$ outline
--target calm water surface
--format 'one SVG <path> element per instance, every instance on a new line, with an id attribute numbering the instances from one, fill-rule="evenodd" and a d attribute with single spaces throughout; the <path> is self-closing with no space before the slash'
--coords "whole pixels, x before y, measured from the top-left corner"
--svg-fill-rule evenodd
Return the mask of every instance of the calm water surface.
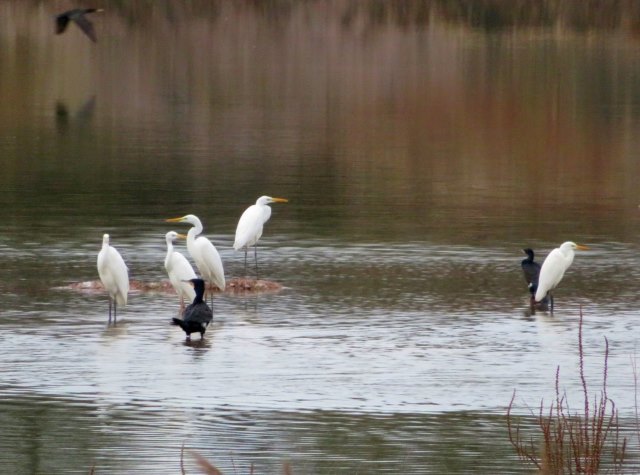
<path id="1" fill-rule="evenodd" d="M 61 37 L 51 35 L 51 17 L 68 3 L 0 1 L 0 257 L 0 471 L 4 473 L 89 473 L 180 473 L 180 447 L 197 451 L 229 473 L 278 473 L 286 461 L 296 473 L 529 473 L 508 444 L 504 413 L 515 388 L 515 412 L 523 416 L 553 395 L 556 366 L 573 407 L 581 406 L 577 350 L 577 324 L 582 307 L 588 383 L 595 393 L 601 386 L 605 336 L 609 342 L 608 392 L 630 431 L 636 408 L 632 365 L 638 342 L 640 190 L 637 132 L 640 125 L 640 55 L 636 38 L 623 31 L 525 28 L 489 32 L 431 16 L 424 22 L 417 9 L 408 25 L 395 10 L 376 14 L 375 3 L 306 2 L 260 7 L 250 2 L 210 2 L 196 12 L 189 2 L 159 3 L 147 13 L 115 5 L 94 19 L 100 42 L 92 45 L 74 25 Z M 162 220 L 192 212 L 203 220 L 206 234 L 220 250 L 228 279 L 243 274 L 243 256 L 231 248 L 240 213 L 261 194 L 288 197 L 289 204 L 275 205 L 259 249 L 261 276 L 283 284 L 282 292 L 254 295 L 217 295 L 214 304 L 215 320 L 204 341 L 185 342 L 183 333 L 167 323 L 179 311 L 175 295 L 133 292 L 116 326 L 107 326 L 107 300 L 103 294 L 70 290 L 68 284 L 97 279 L 95 260 L 105 231 L 128 263 L 132 280 L 163 281 L 164 233 L 185 228 Z M 529 314 L 519 264 L 522 247 L 534 247 L 540 259 L 566 239 L 590 245 L 592 251 L 579 254 L 557 293 L 557 314 Z M 197 471 L 188 451 L 184 462 L 189 474 Z M 630 453 L 637 453 L 637 436 L 632 433 Z"/>

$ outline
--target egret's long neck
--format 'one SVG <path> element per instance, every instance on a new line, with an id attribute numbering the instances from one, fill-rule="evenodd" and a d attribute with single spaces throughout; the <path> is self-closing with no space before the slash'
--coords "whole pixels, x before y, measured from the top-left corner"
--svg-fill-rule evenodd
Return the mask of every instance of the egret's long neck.
<path id="1" fill-rule="evenodd" d="M 188 231 L 188 236 L 192 239 L 196 239 L 194 238 L 203 232 L 203 228 L 202 224 L 200 220 L 196 218 L 197 219 L 193 220 L 188 221 L 192 224 L 192 228 Z"/>
<path id="2" fill-rule="evenodd" d="M 567 250 L 560 248 L 562 249 L 560 249 L 563 255 L 566 259 L 573 259 L 575 253 L 574 253 L 573 249 L 565 249 Z"/>
<path id="3" fill-rule="evenodd" d="M 200 224 L 198 225 L 194 225 L 194 227 L 190 228 L 187 234 L 187 246 L 190 250 L 191 247 L 195 242 L 196 237 L 202 232 L 202 225 Z"/>
<path id="4" fill-rule="evenodd" d="M 166 242 L 167 246 L 167 256 L 169 256 L 173 251 L 173 242 L 169 239 L 168 238 Z"/>

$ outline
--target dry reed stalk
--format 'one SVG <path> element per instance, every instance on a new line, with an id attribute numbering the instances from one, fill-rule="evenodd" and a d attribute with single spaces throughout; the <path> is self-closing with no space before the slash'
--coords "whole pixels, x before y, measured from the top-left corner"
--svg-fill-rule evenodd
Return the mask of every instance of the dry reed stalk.
<path id="1" fill-rule="evenodd" d="M 583 321 L 583 314 L 581 308 L 578 333 L 579 363 L 579 374 L 583 393 L 584 403 L 582 414 L 572 411 L 566 397 L 566 393 L 560 391 L 560 366 L 557 367 L 555 377 L 555 402 L 550 404 L 548 411 L 545 411 L 544 399 L 540 402 L 537 423 L 541 436 L 542 449 L 537 448 L 536 440 L 532 436 L 528 442 L 524 440 L 519 425 L 514 427 L 511 415 L 516 394 L 514 390 L 507 412 L 507 424 L 509 439 L 521 459 L 534 464 L 541 473 L 550 474 L 580 473 L 595 474 L 599 472 L 605 453 L 611 457 L 612 473 L 621 473 L 626 447 L 626 438 L 620 438 L 617 410 L 614 402 L 608 397 L 607 388 L 609 349 L 608 341 L 605 337 L 605 349 L 602 388 L 599 395 L 594 395 L 591 403 L 584 370 Z"/>
<path id="2" fill-rule="evenodd" d="M 222 472 L 215 467 L 205 458 L 196 451 L 190 451 L 196 460 L 196 462 L 200 468 L 207 475 L 222 475 Z"/>

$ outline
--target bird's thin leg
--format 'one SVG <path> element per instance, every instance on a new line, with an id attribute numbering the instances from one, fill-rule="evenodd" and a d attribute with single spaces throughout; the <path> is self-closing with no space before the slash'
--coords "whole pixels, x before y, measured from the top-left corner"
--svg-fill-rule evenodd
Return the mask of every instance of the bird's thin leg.
<path id="1" fill-rule="evenodd" d="M 554 310 L 554 299 L 552 294 L 550 293 L 549 292 L 550 306 L 550 313 L 553 314 Z"/>
<path id="2" fill-rule="evenodd" d="M 244 275 L 246 279 L 247 273 L 247 257 L 248 249 L 246 246 L 244 250 L 245 250 L 244 269 Z"/>
<path id="3" fill-rule="evenodd" d="M 254 246 L 255 267 L 256 271 L 256 280 L 260 279 L 259 278 L 258 269 L 257 250 L 257 242 Z"/>
<path id="4" fill-rule="evenodd" d="M 180 309 L 179 313 L 181 316 L 184 312 L 185 307 L 184 300 L 184 296 L 181 295 L 180 298 Z"/>
<path id="5" fill-rule="evenodd" d="M 112 301 L 110 296 L 109 298 L 109 323 L 111 323 L 112 315 Z"/>
<path id="6" fill-rule="evenodd" d="M 117 303 L 114 299 L 113 305 L 113 309 L 114 309 L 113 313 L 113 317 L 114 325 L 116 324 L 117 320 Z"/>

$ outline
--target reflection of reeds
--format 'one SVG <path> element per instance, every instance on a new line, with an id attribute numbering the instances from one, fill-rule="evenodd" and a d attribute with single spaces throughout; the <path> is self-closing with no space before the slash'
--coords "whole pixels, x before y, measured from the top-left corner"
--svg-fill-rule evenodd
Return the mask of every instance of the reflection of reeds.
<path id="1" fill-rule="evenodd" d="M 190 450 L 188 451 L 194 458 L 201 471 L 206 475 L 223 475 L 221 471 L 216 468 L 212 463 L 196 451 Z M 184 456 L 185 448 L 183 443 L 181 448 L 180 459 L 180 467 L 182 475 L 187 475 L 184 466 Z M 293 475 L 293 473 L 290 464 L 285 462 L 283 465 L 282 470 L 283 475 Z M 254 475 L 254 466 L 252 463 L 249 470 L 249 475 Z"/>
<path id="2" fill-rule="evenodd" d="M 507 420 L 509 439 L 521 459 L 531 462 L 544 474 L 579 473 L 598 474 L 604 456 L 608 455 L 612 473 L 621 473 L 626 447 L 626 437 L 620 440 L 618 418 L 618 413 L 614 403 L 607 395 L 607 366 L 609 354 L 608 342 L 606 338 L 602 389 L 599 395 L 593 396 L 593 406 L 591 406 L 584 371 L 584 356 L 582 332 L 583 315 L 581 309 L 580 314 L 578 338 L 579 346 L 579 369 L 584 399 L 584 413 L 580 414 L 571 410 L 565 394 L 559 390 L 559 365 L 556 371 L 555 385 L 556 399 L 545 412 L 544 401 L 540 403 L 537 425 L 542 434 L 542 448 L 538 447 L 534 438 L 526 441 L 521 433 L 519 423 L 514 427 L 511 412 L 516 394 L 515 389 L 507 411 Z"/>

